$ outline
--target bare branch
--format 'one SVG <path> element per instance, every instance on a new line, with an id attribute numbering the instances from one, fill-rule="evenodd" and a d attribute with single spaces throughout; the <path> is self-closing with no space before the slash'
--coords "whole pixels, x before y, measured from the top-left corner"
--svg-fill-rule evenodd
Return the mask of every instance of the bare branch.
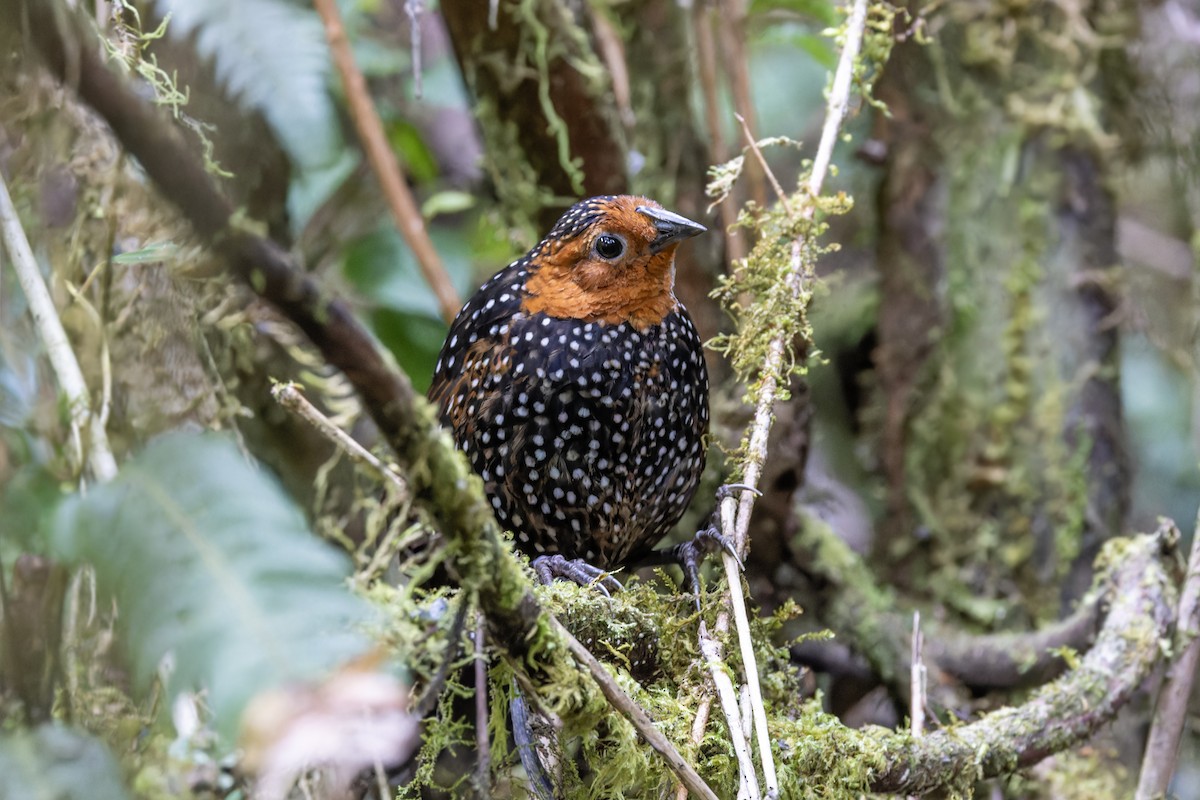
<path id="1" fill-rule="evenodd" d="M 915 739 L 924 733 L 924 717 L 926 697 L 926 670 L 923 663 L 923 656 L 924 644 L 921 628 L 920 612 L 916 610 L 913 614 L 912 629 L 912 650 L 910 670 L 911 697 L 910 702 L 910 730 Z"/>
<path id="2" fill-rule="evenodd" d="M 642 708 L 630 698 L 608 673 L 602 664 L 551 614 L 550 619 L 553 627 L 566 642 L 572 654 L 588 671 L 612 706 L 628 719 L 645 741 L 662 756 L 667 765 L 687 788 L 697 795 L 708 800 L 718 800 L 716 795 L 695 770 L 681 755 L 671 742 L 655 727 L 653 722 Z"/>
<path id="3" fill-rule="evenodd" d="M 730 92 L 735 111 L 748 122 L 751 128 L 757 127 L 750 81 L 748 53 L 745 44 L 745 24 L 748 4 L 747 0 L 714 0 L 720 14 L 717 39 L 724 61 L 723 67 L 730 79 Z M 749 189 L 750 198 L 761 206 L 766 204 L 766 193 L 763 174 L 751 167 L 746 173 Z"/>
<path id="4" fill-rule="evenodd" d="M 404 478 L 388 467 L 343 430 L 332 422 L 305 398 L 296 384 L 290 383 L 277 383 L 272 389 L 272 396 L 283 407 L 296 414 L 309 423 L 334 444 L 353 461 L 368 468 L 382 480 L 392 485 L 396 492 L 396 498 L 403 503 L 411 502 L 411 491 Z"/>
<path id="5" fill-rule="evenodd" d="M 731 742 L 739 767 L 739 798 L 758 799 L 759 793 L 752 756 L 748 742 L 740 724 L 736 690 L 722 660 L 722 648 L 720 642 L 709 634 L 702 621 L 699 634 L 701 651 L 709 667 L 717 697 L 720 703 L 727 722 Z M 725 615 L 726 625 L 729 618 Z"/>
<path id="6" fill-rule="evenodd" d="M 1165 684 L 1161 690 L 1146 747 L 1135 800 L 1151 800 L 1165 795 L 1176 766 L 1180 741 L 1200 654 L 1200 535 L 1194 535 L 1189 561 L 1178 612 L 1175 647 L 1180 654 L 1168 672 Z M 1200 533 L 1200 517 L 1196 529 Z"/>
<path id="7" fill-rule="evenodd" d="M 314 0 L 315 7 L 321 16 L 334 60 L 343 82 L 352 116 L 368 160 L 382 187 L 400 234 L 413 253 L 425 278 L 437 297 L 442 316 L 447 323 L 452 322 L 461 306 L 461 301 L 429 236 L 422 216 L 389 143 L 377 111 L 370 97 L 364 77 L 355 62 L 337 5 L 336 0 Z M 419 28 L 419 21 L 410 10 L 410 22 L 415 33 Z M 419 41 L 414 40 L 414 59 L 419 51 Z M 414 63 L 419 74 L 419 61 Z"/>
<path id="8" fill-rule="evenodd" d="M 101 417 L 93 412 L 89 390 L 30 246 L 5 182 L 0 173 L 0 238 L 9 254 L 19 282 L 28 301 L 33 320 L 65 398 L 73 435 L 80 437 L 77 459 L 80 469 L 86 462 L 97 481 L 108 481 L 117 475 L 117 467 Z"/>
<path id="9" fill-rule="evenodd" d="M 727 145 L 720 121 L 720 105 L 717 81 L 716 47 L 712 28 L 714 16 L 709 4 L 705 2 L 694 2 L 692 12 L 692 20 L 699 80 L 704 100 L 705 121 L 710 144 L 710 156 L 716 164 L 724 163 L 729 158 Z M 745 256 L 748 250 L 746 231 L 730 231 L 737 218 L 736 203 L 732 194 L 720 201 L 719 208 L 722 227 L 726 234 L 727 262 L 731 265 Z"/>

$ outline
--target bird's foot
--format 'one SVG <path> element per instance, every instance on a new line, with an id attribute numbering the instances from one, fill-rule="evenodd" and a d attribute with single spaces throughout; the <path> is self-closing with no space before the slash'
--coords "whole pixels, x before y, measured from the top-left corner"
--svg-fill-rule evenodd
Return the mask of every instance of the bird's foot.
<path id="1" fill-rule="evenodd" d="M 561 555 L 539 556 L 532 561 L 532 565 L 538 578 L 544 585 L 548 585 L 556 579 L 570 580 L 582 586 L 592 586 L 606 596 L 611 596 L 611 592 L 620 591 L 622 585 L 607 571 L 594 566 L 581 559 L 568 559 Z"/>
<path id="2" fill-rule="evenodd" d="M 698 610 L 700 606 L 700 585 L 699 568 L 705 557 L 718 552 L 728 553 L 737 563 L 739 570 L 744 568 L 733 542 L 720 531 L 720 502 L 740 491 L 749 491 L 761 497 L 761 492 L 747 484 L 726 484 L 719 487 L 716 493 L 718 508 L 713 511 L 708 526 L 698 531 L 692 539 L 663 551 L 657 551 L 650 556 L 649 563 L 676 563 L 682 568 L 684 575 L 684 590 L 693 594 Z"/>
<path id="3" fill-rule="evenodd" d="M 741 570 L 742 563 L 731 540 L 723 534 L 714 523 L 717 516 L 715 512 L 709 526 L 698 531 L 692 539 L 674 546 L 665 552 L 669 561 L 679 564 L 684 574 L 684 590 L 696 596 L 697 607 L 699 605 L 700 583 L 699 566 L 708 555 L 723 552 L 732 556 Z"/>

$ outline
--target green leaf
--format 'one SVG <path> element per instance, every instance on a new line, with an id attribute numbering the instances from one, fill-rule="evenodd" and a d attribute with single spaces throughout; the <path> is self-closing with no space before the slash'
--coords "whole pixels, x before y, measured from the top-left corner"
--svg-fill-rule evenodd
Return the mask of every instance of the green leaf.
<path id="1" fill-rule="evenodd" d="M 439 308 L 436 299 L 424 278 L 412 253 L 394 226 L 389 223 L 354 241 L 344 252 L 343 273 L 357 291 L 377 305 L 409 313 L 422 314 L 435 319 L 439 318 Z M 456 288 L 462 294 L 471 282 L 472 242 L 460 227 L 451 228 L 431 227 L 430 236 L 444 263 Z"/>
<path id="2" fill-rule="evenodd" d="M 104 744 L 82 732 L 57 725 L 44 725 L 34 730 L 0 736 L 0 800 L 16 800 L 28 798 L 43 800 L 127 800 L 129 796 L 125 789 L 118 764 Z"/>
<path id="3" fill-rule="evenodd" d="M 46 547 L 43 533 L 63 496 L 60 484 L 53 474 L 43 466 L 35 464 L 25 464 L 16 470 L 0 490 L 0 537 L 24 551 L 44 554 Z"/>
<path id="4" fill-rule="evenodd" d="M 176 254 L 178 247 L 172 242 L 158 242 L 149 244 L 137 250 L 118 254 L 112 258 L 112 264 L 117 265 L 133 265 L 166 261 Z"/>
<path id="5" fill-rule="evenodd" d="M 290 157 L 304 170 L 318 168 L 336 158 L 342 142 L 333 102 L 327 87 L 330 59 L 321 21 L 311 8 L 282 0 L 154 0 L 159 14 L 170 15 L 167 34 L 178 39 L 194 35 L 196 50 L 202 56 L 213 60 L 218 79 L 233 95 L 249 107 L 261 111 Z"/>
<path id="6" fill-rule="evenodd" d="M 445 190 L 437 193 L 428 198 L 422 205 L 422 215 L 427 219 L 431 219 L 441 214 L 461 213 L 474 207 L 476 200 L 475 196 L 466 192 L 455 190 Z"/>
<path id="7" fill-rule="evenodd" d="M 389 309 L 381 309 L 371 314 L 370 320 L 372 328 L 379 340 L 392 352 L 398 363 L 411 378 L 414 386 L 418 391 L 426 391 L 431 381 L 436 360 L 447 332 L 447 327 L 440 319 Z"/>
<path id="8" fill-rule="evenodd" d="M 405 120 L 393 120 L 387 126 L 387 135 L 392 148 L 399 156 L 403 163 L 406 173 L 415 181 L 419 183 L 431 181 L 438 176 L 438 166 L 436 158 L 422 137 L 420 131 L 411 123 Z"/>
<path id="9" fill-rule="evenodd" d="M 61 559 L 93 564 L 100 589 L 116 597 L 123 631 L 121 639 L 138 691 L 144 692 L 169 653 L 173 665 L 165 686 L 170 697 L 182 691 L 206 687 L 216 729 L 232 743 L 245 705 L 259 691 L 291 681 L 315 678 L 367 651 L 368 643 L 354 628 L 369 621 L 370 605 L 350 593 L 345 584 L 350 564 L 345 556 L 311 534 L 301 513 L 264 469 L 248 462 L 231 441 L 220 435 L 171 434 L 153 442 L 143 453 L 125 464 L 115 480 L 65 504 L 55 520 L 52 540 Z"/>
<path id="10" fill-rule="evenodd" d="M 774 11 L 786 11 L 815 20 L 824 26 L 833 26 L 837 21 L 834 3 L 829 0 L 752 0 L 747 13 L 752 16 Z"/>

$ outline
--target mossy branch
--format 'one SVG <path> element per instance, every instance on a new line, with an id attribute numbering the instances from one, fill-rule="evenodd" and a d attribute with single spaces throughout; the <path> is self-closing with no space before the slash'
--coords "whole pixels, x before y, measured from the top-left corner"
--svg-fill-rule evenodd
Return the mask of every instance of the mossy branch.
<path id="1" fill-rule="evenodd" d="M 82 18 L 55 3 L 0 0 L 0 9 L 8 19 L 27 20 L 30 36 L 46 64 L 59 80 L 73 79 L 77 94 L 107 121 L 117 138 L 134 155 L 165 197 L 177 206 L 199 236 L 224 259 L 230 271 L 286 314 L 310 339 L 332 366 L 340 369 L 359 392 L 364 404 L 410 477 L 415 496 L 435 510 L 448 540 L 449 558 L 466 588 L 477 593 L 488 612 L 490 633 L 519 664 L 536 678 L 545 678 L 548 671 L 572 675 L 565 644 L 547 625 L 523 568 L 505 540 L 484 495 L 481 482 L 437 423 L 434 410 L 413 388 L 409 379 L 385 360 L 369 334 L 342 303 L 325 297 L 278 243 L 239 227 L 234 211 L 177 131 L 100 60 Z"/>
<path id="2" fill-rule="evenodd" d="M 535 599 L 530 580 L 495 519 L 481 481 L 437 421 L 433 407 L 414 390 L 408 378 L 385 359 L 369 334 L 341 302 L 325 297 L 278 243 L 239 227 L 233 209 L 175 130 L 103 64 L 90 46 L 80 17 L 54 4 L 2 0 L 0 7 L 10 18 L 28 20 L 33 39 L 47 65 L 61 81 L 72 73 L 78 94 L 106 120 L 122 143 L 138 160 L 166 198 L 174 202 L 199 235 L 225 262 L 231 272 L 277 308 L 304 332 L 330 363 L 345 374 L 403 467 L 415 497 L 433 509 L 448 543 L 446 565 L 465 590 L 476 595 L 485 611 L 489 636 L 499 645 L 554 713 L 568 720 L 594 713 L 599 701 L 596 688 L 626 716 L 697 796 L 715 799 L 716 795 L 651 724 L 647 716 Z M 576 661 L 590 673 L 595 683 L 582 679 Z"/>
<path id="3" fill-rule="evenodd" d="M 809 579 L 822 586 L 823 605 L 811 610 L 849 645 L 863 655 L 883 680 L 903 697 L 909 679 L 904 668 L 910 645 L 906 627 L 913 611 L 888 589 L 878 587 L 869 566 L 824 521 L 801 513 L 801 524 L 792 543 L 795 558 Z M 1068 618 L 1028 633 L 971 634 L 953 625 L 925 620 L 925 657 L 930 666 L 968 687 L 985 690 L 1037 685 L 1058 675 L 1067 666 L 1057 652 L 1064 648 L 1083 650 L 1091 643 L 1102 614 L 1101 601 L 1110 586 L 1101 580 Z M 819 648 L 819 642 L 808 647 Z"/>
<path id="4" fill-rule="evenodd" d="M 1155 533 L 1110 542 L 1101 556 L 1101 572 L 1108 572 L 1111 585 L 1105 596 L 1109 611 L 1093 645 L 1078 666 L 1040 690 L 1022 706 L 1002 708 L 971 724 L 946 728 L 917 739 L 896 735 L 884 744 L 886 766 L 871 778 L 872 791 L 899 794 L 921 793 L 940 787 L 968 790 L 976 780 L 1000 776 L 1031 765 L 1088 738 L 1098 728 L 1113 718 L 1161 658 L 1174 621 L 1176 588 L 1165 566 L 1168 556 L 1175 556 L 1179 533 L 1172 522 L 1164 522 Z"/>

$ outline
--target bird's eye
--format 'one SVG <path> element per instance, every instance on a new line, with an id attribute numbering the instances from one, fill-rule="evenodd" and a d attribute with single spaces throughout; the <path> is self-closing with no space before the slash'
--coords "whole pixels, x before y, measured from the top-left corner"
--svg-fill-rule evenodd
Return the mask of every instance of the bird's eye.
<path id="1" fill-rule="evenodd" d="M 625 246 L 622 240 L 616 236 L 609 234 L 603 234 L 596 239 L 595 248 L 597 253 L 603 258 L 608 259 L 612 259 L 616 258 L 622 254 Z"/>

